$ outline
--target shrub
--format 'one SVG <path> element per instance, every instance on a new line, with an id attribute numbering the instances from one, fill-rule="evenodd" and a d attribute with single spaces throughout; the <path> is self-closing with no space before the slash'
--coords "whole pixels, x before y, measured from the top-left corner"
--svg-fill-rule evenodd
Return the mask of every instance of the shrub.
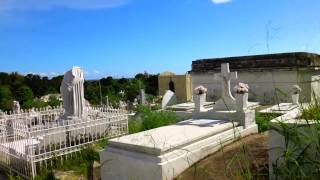
<path id="1" fill-rule="evenodd" d="M 258 126 L 259 133 L 267 131 L 269 128 L 269 124 L 270 120 L 271 120 L 281 115 L 282 114 L 274 113 L 264 113 L 256 112 L 256 122 Z"/>
<path id="2" fill-rule="evenodd" d="M 129 121 L 129 133 L 134 133 L 142 131 L 156 128 L 167 125 L 173 124 L 177 122 L 177 118 L 175 113 L 170 111 L 152 111 L 149 107 L 140 106 L 136 109 L 137 113 L 136 116 Z"/>

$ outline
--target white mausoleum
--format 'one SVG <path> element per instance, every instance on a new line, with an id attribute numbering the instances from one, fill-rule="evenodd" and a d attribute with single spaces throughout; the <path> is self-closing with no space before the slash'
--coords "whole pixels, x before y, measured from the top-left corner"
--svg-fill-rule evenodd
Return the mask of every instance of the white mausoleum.
<path id="1" fill-rule="evenodd" d="M 238 71 L 238 80 L 231 80 L 231 88 L 238 82 L 243 82 L 250 85 L 249 101 L 258 101 L 262 104 L 272 104 L 280 102 L 291 102 L 292 87 L 297 84 L 302 88 L 300 100 L 302 102 L 309 102 L 313 100 L 313 94 L 318 98 L 320 95 L 319 87 L 320 89 L 320 55 L 316 54 L 300 52 L 293 53 L 287 53 L 233 57 L 221 58 L 203 59 L 197 60 L 192 62 L 192 68 L 191 72 L 192 80 L 192 86 L 196 87 L 203 84 L 208 89 L 207 96 L 208 101 L 214 101 L 221 97 L 221 90 L 219 78 L 211 78 L 220 72 L 222 63 L 229 63 L 231 71 Z"/>

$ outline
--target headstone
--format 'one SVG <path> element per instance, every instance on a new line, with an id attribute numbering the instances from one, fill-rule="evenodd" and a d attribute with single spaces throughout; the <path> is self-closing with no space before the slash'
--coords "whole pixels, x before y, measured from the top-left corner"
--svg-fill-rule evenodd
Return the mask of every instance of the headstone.
<path id="1" fill-rule="evenodd" d="M 146 105 L 147 104 L 146 100 L 145 91 L 144 89 L 140 89 L 140 104 L 142 105 Z"/>
<path id="2" fill-rule="evenodd" d="M 20 111 L 20 105 L 18 101 L 13 101 L 12 110 L 14 113 L 19 113 Z"/>
<path id="3" fill-rule="evenodd" d="M 162 109 L 166 109 L 166 107 L 172 105 L 176 104 L 177 100 L 176 102 L 176 98 L 175 93 L 170 90 L 167 90 L 163 97 L 162 102 Z"/>
<path id="4" fill-rule="evenodd" d="M 138 98 L 135 98 L 133 104 L 133 106 L 137 106 L 138 104 Z"/>
<path id="5" fill-rule="evenodd" d="M 125 101 L 119 101 L 119 107 L 122 109 L 126 109 L 128 105 Z"/>
<path id="6" fill-rule="evenodd" d="M 237 72 L 230 72 L 229 67 L 229 63 L 225 63 L 221 64 L 221 73 L 219 73 L 215 76 L 218 77 L 221 82 L 221 86 L 222 94 L 221 98 L 217 101 L 215 107 L 214 105 L 214 110 L 223 111 L 235 110 L 236 108 L 236 101 L 234 97 L 232 96 L 231 89 L 230 81 L 232 80 L 236 80 L 237 78 Z"/>
<path id="7" fill-rule="evenodd" d="M 125 93 L 122 89 L 119 93 L 120 96 L 123 97 L 124 97 Z"/>
<path id="8" fill-rule="evenodd" d="M 61 94 L 62 94 L 63 104 L 65 111 L 64 117 L 76 117 L 80 118 L 84 116 L 85 116 L 85 108 L 84 87 L 84 76 L 83 71 L 79 68 L 81 67 L 73 67 L 72 69 L 66 72 L 62 81 L 60 88 Z"/>

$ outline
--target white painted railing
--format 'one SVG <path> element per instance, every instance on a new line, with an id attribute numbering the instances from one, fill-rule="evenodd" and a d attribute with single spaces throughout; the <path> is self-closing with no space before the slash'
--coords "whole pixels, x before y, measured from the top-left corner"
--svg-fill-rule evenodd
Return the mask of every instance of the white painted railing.
<path id="1" fill-rule="evenodd" d="M 18 113 L 9 112 L 0 114 L 0 165 L 25 177 L 35 177 L 41 168 L 48 165 L 53 157 L 61 157 L 64 155 L 68 155 L 80 150 L 83 146 L 105 138 L 110 138 L 126 134 L 128 131 L 128 116 L 125 110 L 108 107 L 90 107 L 86 108 L 86 116 L 79 118 L 61 118 L 64 112 L 63 108 L 61 106 L 54 108 L 45 108 L 30 110 L 23 110 Z"/>

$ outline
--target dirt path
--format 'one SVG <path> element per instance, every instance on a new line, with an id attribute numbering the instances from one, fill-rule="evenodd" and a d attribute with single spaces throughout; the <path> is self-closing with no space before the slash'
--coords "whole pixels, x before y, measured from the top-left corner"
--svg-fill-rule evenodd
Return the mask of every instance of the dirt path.
<path id="1" fill-rule="evenodd" d="M 267 145 L 267 135 L 263 134 L 254 134 L 256 135 L 251 135 L 240 140 L 225 147 L 219 151 L 208 157 L 204 159 L 188 169 L 177 178 L 177 180 L 228 180 L 233 179 L 237 180 L 248 179 L 258 179 L 263 180 L 268 179 L 268 168 Z"/>

